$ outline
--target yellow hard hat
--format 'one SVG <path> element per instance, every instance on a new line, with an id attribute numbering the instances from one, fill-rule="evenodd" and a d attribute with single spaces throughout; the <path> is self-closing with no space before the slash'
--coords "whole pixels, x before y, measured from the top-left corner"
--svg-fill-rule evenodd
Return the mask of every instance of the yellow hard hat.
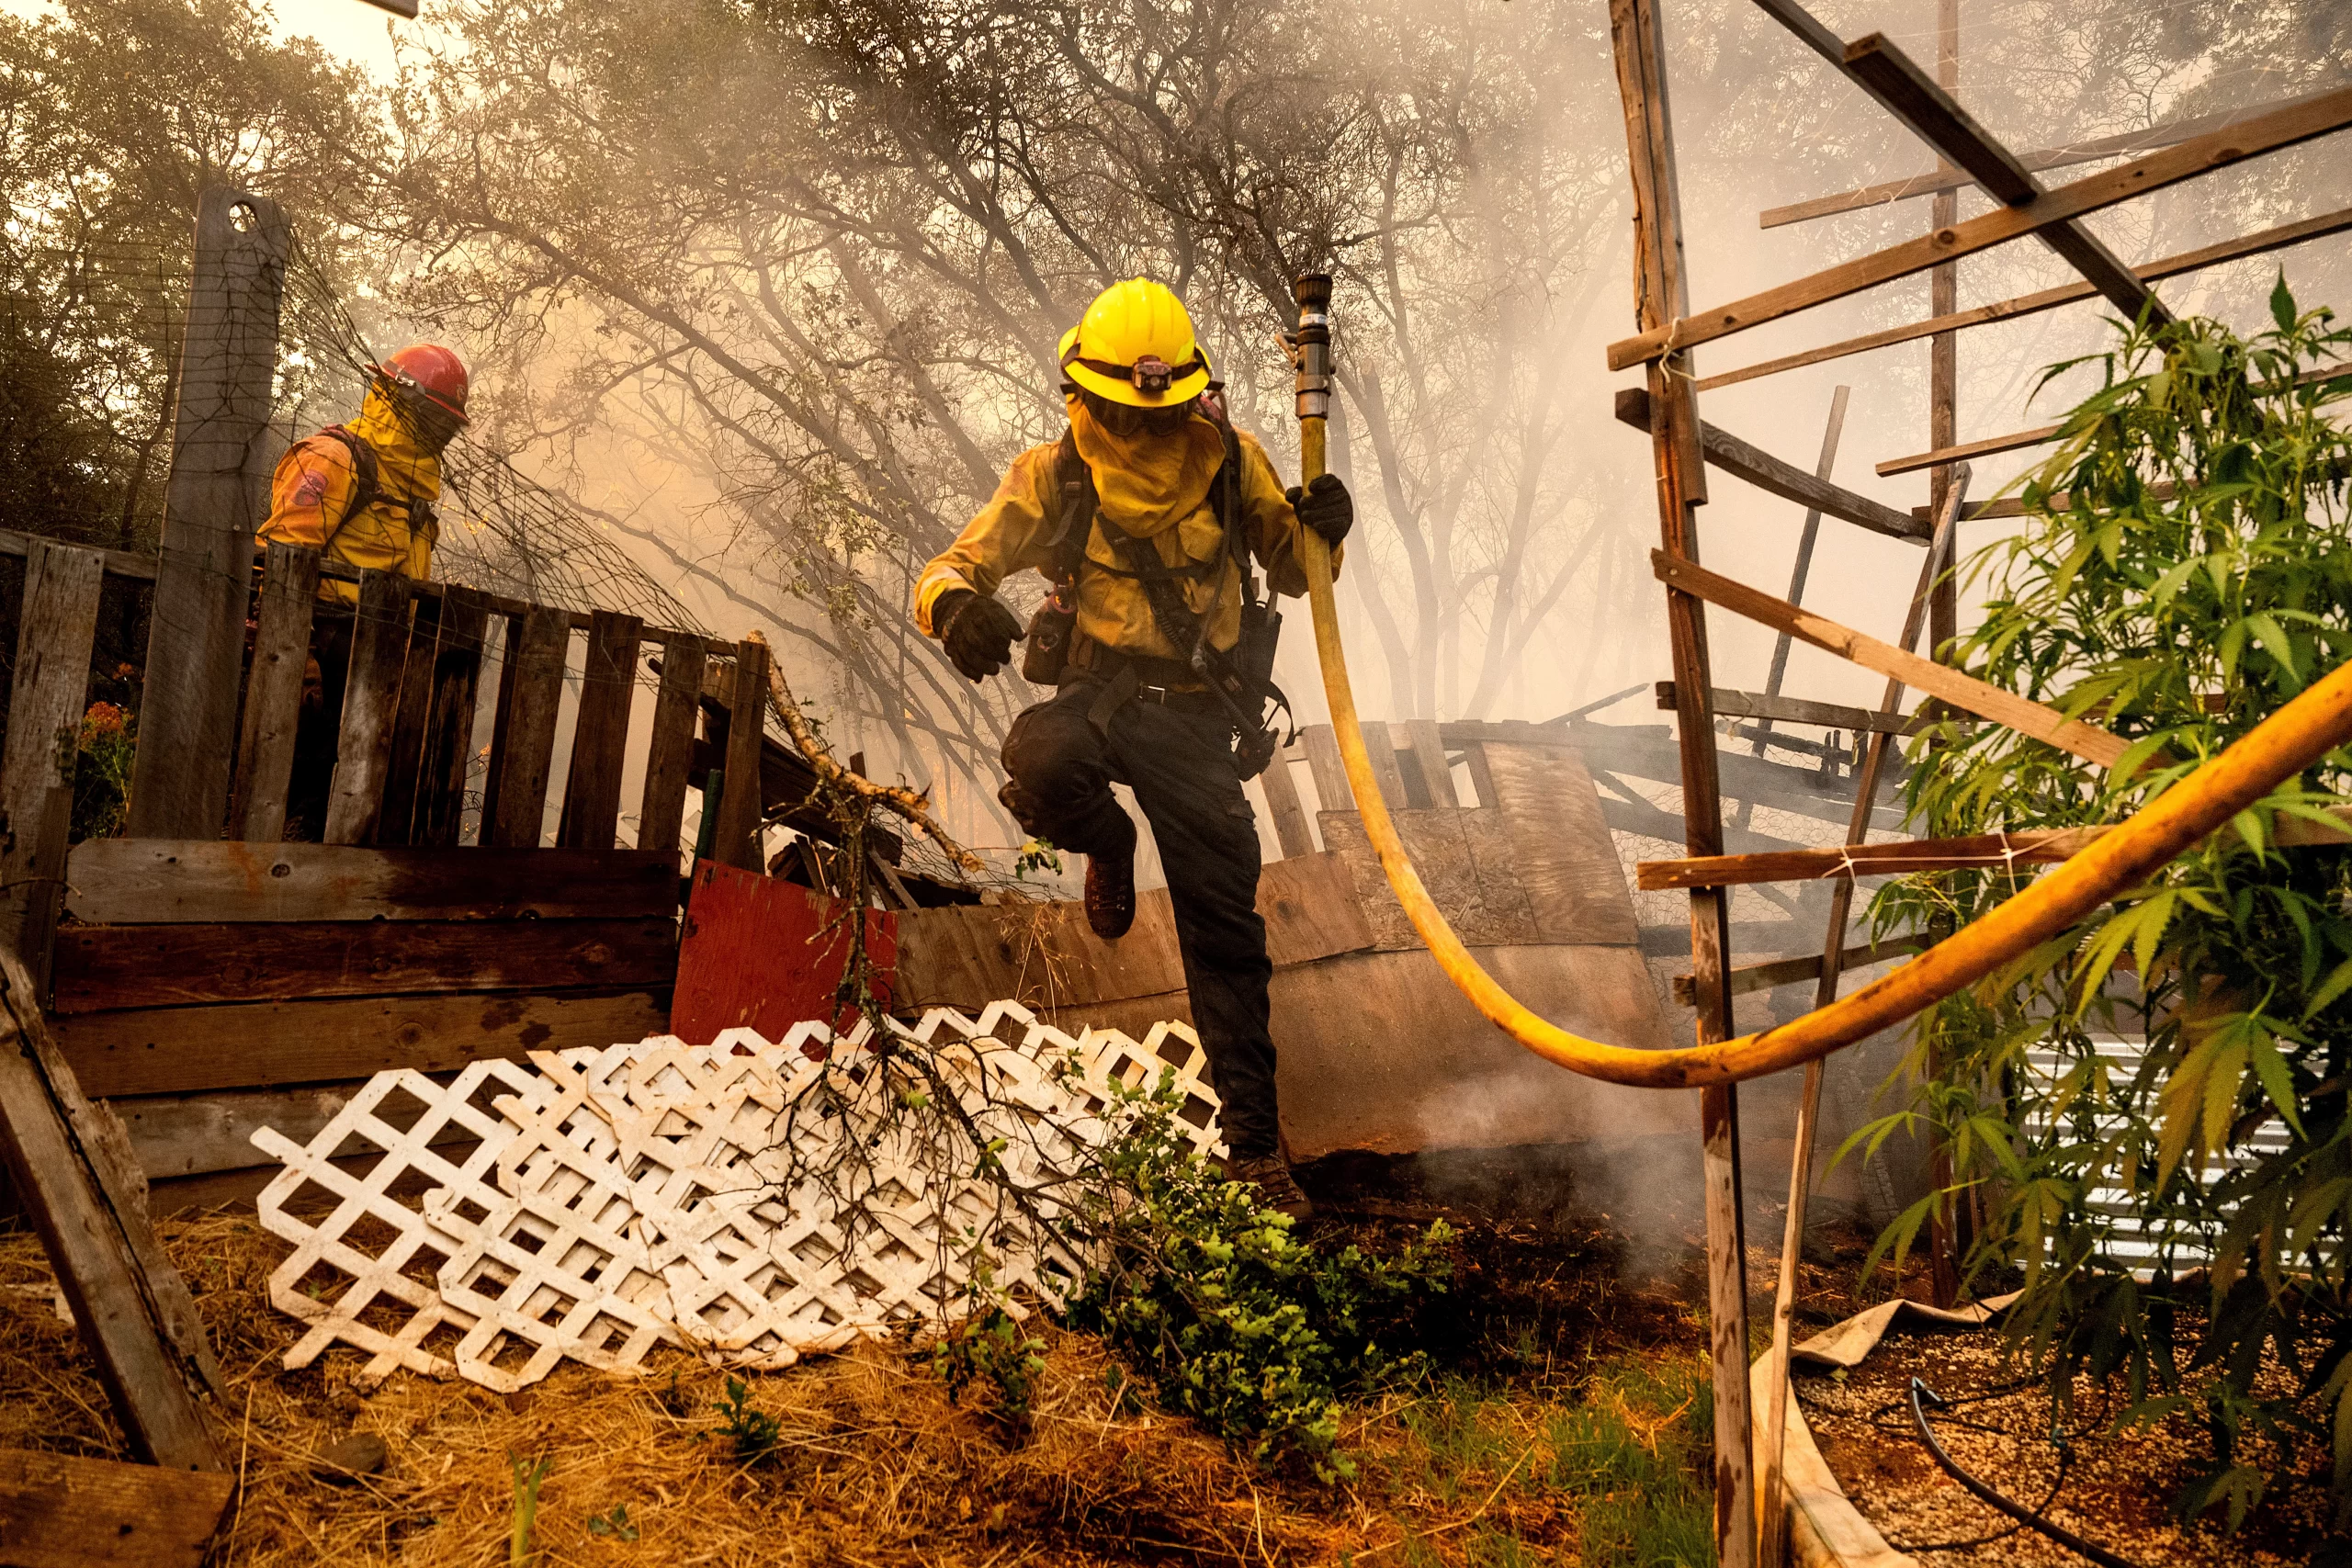
<path id="1" fill-rule="evenodd" d="M 1145 409 L 1181 404 L 1199 395 L 1208 386 L 1211 372 L 1182 302 L 1164 285 L 1140 277 L 1116 283 L 1096 297 L 1078 325 L 1060 341 L 1060 366 L 1071 382 L 1105 399 Z"/>

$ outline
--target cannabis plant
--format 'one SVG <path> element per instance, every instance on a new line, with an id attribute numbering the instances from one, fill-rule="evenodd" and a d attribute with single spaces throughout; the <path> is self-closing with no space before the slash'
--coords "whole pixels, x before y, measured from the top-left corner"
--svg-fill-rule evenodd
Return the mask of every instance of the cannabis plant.
<path id="1" fill-rule="evenodd" d="M 2213 1442 L 2212 1462 L 2178 1501 L 2188 1515 L 2220 1507 L 2239 1522 L 2300 1439 L 2333 1450 L 2335 1494 L 2352 1513 L 2352 1308 L 2346 1274 L 2352 1222 L 2352 850 L 2316 844 L 2344 795 L 2352 757 L 2336 751 L 2148 882 L 1924 1017 L 1914 1043 L 1915 1089 L 1906 1107 L 1863 1135 L 1927 1123 L 1950 1148 L 1953 1183 L 1900 1218 L 1884 1242 L 1901 1250 L 1938 1204 L 1974 1228 L 1971 1272 L 2014 1266 L 2025 1281 L 2012 1332 L 2046 1367 L 2060 1399 L 2075 1373 L 2121 1381 L 2143 1418 L 2196 1405 Z M 2000 726 L 1947 722 L 1915 740 L 1908 805 L 1917 831 L 1951 835 L 2118 821 L 2215 755 L 2352 652 L 2352 536 L 2345 502 L 2352 445 L 2339 424 L 2352 393 L 2352 337 L 2326 310 L 2301 310 L 2280 277 L 2267 330 L 2245 339 L 2207 319 L 2125 330 L 2112 350 L 2047 372 L 2097 372 L 2101 384 L 2064 419 L 2055 453 L 2023 483 L 2023 525 L 1971 560 L 1985 592 L 1984 622 L 1945 654 L 1974 673 L 2129 739 L 2124 761 L 2105 773 Z M 1884 889 L 1874 910 L 1882 929 L 1969 920 L 2014 894 L 2031 872 L 1996 865 L 1915 877 Z M 2122 1216 L 2148 1231 L 2154 1256 L 2120 1246 Z M 2258 1375 L 2267 1344 L 2290 1375 Z"/>

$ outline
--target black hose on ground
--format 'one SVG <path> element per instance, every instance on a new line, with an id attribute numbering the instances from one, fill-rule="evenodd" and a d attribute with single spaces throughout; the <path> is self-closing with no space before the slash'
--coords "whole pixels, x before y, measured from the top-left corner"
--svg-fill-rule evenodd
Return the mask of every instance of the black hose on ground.
<path id="1" fill-rule="evenodd" d="M 2140 1568 L 2132 1561 L 2080 1537 L 2023 1507 L 1966 1472 L 1942 1449 L 1928 1424 L 1925 1404 L 1930 1401 L 1940 1407 L 1948 1403 L 1915 1376 L 1910 1382 L 1910 1402 L 1914 1423 L 1919 1437 L 1939 1466 L 1973 1495 L 1987 1505 L 2105 1568 Z"/>

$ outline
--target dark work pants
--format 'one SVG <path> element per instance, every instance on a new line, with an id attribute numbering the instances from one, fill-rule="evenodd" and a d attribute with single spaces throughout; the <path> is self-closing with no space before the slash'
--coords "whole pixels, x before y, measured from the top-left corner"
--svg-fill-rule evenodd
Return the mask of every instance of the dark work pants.
<path id="1" fill-rule="evenodd" d="M 1122 703 L 1098 730 L 1087 716 L 1103 687 L 1091 679 L 1065 684 L 1054 698 L 1016 716 L 1002 750 L 1011 782 L 1004 797 L 1025 831 L 1082 855 L 1132 853 L 1136 832 L 1109 787 L 1114 782 L 1129 784 L 1154 832 L 1168 883 L 1194 1021 L 1223 1107 L 1221 1125 L 1236 1160 L 1270 1154 L 1279 1146 L 1273 1048 L 1268 1031 L 1270 964 L 1263 921 L 1254 909 L 1261 859 L 1257 828 L 1230 750 L 1230 728 L 1222 716 L 1138 701 Z"/>

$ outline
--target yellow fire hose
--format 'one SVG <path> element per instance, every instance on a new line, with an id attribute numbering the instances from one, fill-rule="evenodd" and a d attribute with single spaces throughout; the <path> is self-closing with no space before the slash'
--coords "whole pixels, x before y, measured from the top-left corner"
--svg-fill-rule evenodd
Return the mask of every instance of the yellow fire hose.
<path id="1" fill-rule="evenodd" d="M 1657 1052 L 1587 1040 L 1544 1019 L 1513 998 L 1475 960 L 1433 903 L 1398 838 L 1364 748 L 1338 625 L 1329 547 L 1313 530 L 1300 529 L 1302 553 L 1329 714 L 1363 825 L 1400 905 L 1450 980 L 1481 1012 L 1520 1043 L 1556 1065 L 1594 1078 L 1650 1089 L 1703 1087 L 1769 1075 L 1823 1057 L 1951 996 L 2131 889 L 2330 750 L 2352 739 L 2352 664 L 2343 665 L 2132 818 L 1989 914 L 1883 977 L 1784 1025 L 1709 1045 Z M 1305 277 L 1297 283 L 1301 316 L 1297 342 L 1303 484 L 1325 471 L 1329 383 L 1329 277 Z"/>

